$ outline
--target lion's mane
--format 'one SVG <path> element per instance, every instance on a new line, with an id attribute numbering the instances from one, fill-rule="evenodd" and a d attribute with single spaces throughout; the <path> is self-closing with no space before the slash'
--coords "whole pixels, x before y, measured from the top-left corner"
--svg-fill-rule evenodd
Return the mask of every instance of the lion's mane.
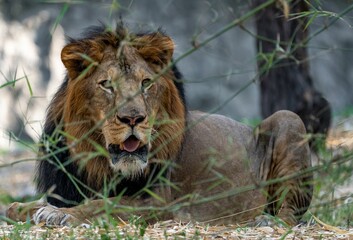
<path id="1" fill-rule="evenodd" d="M 40 143 L 40 158 L 37 165 L 37 170 L 35 178 L 38 192 L 43 193 L 49 192 L 48 202 L 59 207 L 68 207 L 81 202 L 86 197 L 94 197 L 94 193 L 102 190 L 105 181 L 108 182 L 114 175 L 107 162 L 106 156 L 98 155 L 93 158 L 91 154 L 98 151 L 94 144 L 104 145 L 101 132 L 93 120 L 96 113 L 92 113 L 90 106 L 90 100 L 92 96 L 92 90 L 88 89 L 89 83 L 85 82 L 86 77 L 94 72 L 103 57 L 102 52 L 108 46 L 117 50 L 122 42 L 129 40 L 135 47 L 144 60 L 158 73 L 162 67 L 167 65 L 167 61 L 164 57 L 170 47 L 163 42 L 157 42 L 166 35 L 159 31 L 151 33 L 135 34 L 128 33 L 122 25 L 118 25 L 115 31 L 109 31 L 106 26 L 93 27 L 86 30 L 81 39 L 70 39 L 68 45 L 63 49 L 61 57 L 64 64 L 68 71 L 67 75 L 52 100 L 48 108 L 42 137 Z M 168 114 L 173 123 L 160 124 L 157 128 L 159 135 L 153 140 L 151 153 L 156 150 L 155 159 L 162 161 L 176 159 L 182 147 L 186 111 L 183 84 L 178 80 L 181 76 L 176 67 L 174 66 L 163 74 L 163 80 L 167 81 L 167 93 L 160 101 L 161 106 Z M 157 175 L 160 167 L 159 163 L 152 163 L 146 173 L 135 179 L 122 179 L 111 192 L 111 196 L 118 194 L 122 191 L 127 195 L 131 195 L 143 188 L 151 175 Z"/>

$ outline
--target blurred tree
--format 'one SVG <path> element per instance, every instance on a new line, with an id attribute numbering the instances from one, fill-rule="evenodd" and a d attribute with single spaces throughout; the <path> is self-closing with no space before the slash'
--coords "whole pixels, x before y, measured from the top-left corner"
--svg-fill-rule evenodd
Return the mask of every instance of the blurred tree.
<path id="1" fill-rule="evenodd" d="M 267 117 L 276 111 L 283 109 L 287 109 L 296 112 L 302 119 L 309 133 L 326 135 L 331 121 L 331 107 L 327 100 L 314 88 L 312 78 L 309 72 L 309 61 L 306 47 L 308 31 L 308 19 L 305 14 L 299 15 L 310 10 L 307 1 L 301 0 L 278 0 L 273 4 L 266 8 L 257 15 L 256 20 L 257 33 L 258 67 L 261 74 L 260 78 L 261 106 L 261 113 L 263 117 Z M 266 2 L 266 0 L 254 0 L 256 6 Z"/>

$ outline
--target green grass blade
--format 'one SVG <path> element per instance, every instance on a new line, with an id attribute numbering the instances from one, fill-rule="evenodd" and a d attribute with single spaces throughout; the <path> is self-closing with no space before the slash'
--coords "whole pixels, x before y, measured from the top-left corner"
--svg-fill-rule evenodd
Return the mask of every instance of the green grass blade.
<path id="1" fill-rule="evenodd" d="M 15 82 L 20 81 L 18 80 L 22 80 L 20 79 L 22 78 L 18 79 L 7 82 L 1 85 L 0 84 L 0 89 L 7 86 L 11 85 L 14 86 Z"/>
<path id="2" fill-rule="evenodd" d="M 166 203 L 164 199 L 159 196 L 155 193 L 150 190 L 151 189 L 145 188 L 144 191 L 150 195 L 150 196 L 163 203 Z"/>
<path id="3" fill-rule="evenodd" d="M 23 69 L 24 75 L 24 77 L 26 81 L 29 91 L 31 98 L 33 95 L 33 91 L 31 85 L 27 76 L 27 75 Z"/>
<path id="4" fill-rule="evenodd" d="M 69 5 L 68 3 L 65 3 L 61 10 L 59 15 L 56 19 L 52 28 L 50 32 L 52 34 L 54 33 L 58 25 L 59 25 L 67 11 L 68 11 Z"/>

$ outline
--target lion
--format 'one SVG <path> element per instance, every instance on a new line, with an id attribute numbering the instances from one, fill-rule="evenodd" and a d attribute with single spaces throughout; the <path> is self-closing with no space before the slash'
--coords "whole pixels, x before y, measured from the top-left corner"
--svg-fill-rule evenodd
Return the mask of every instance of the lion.
<path id="1" fill-rule="evenodd" d="M 117 219 L 127 220 L 132 214 L 144 217 L 148 221 L 174 219 L 214 224 L 237 223 L 268 223 L 266 216 L 276 216 L 286 224 L 296 225 L 310 205 L 313 192 L 310 153 L 305 128 L 301 119 L 294 113 L 284 110 L 275 113 L 263 121 L 254 129 L 225 116 L 187 110 L 182 76 L 173 63 L 174 41 L 162 31 L 139 34 L 130 33 L 122 24 L 118 24 L 115 31 L 103 26 L 89 28 L 82 38 L 70 40 L 60 54 L 67 71 L 67 76 L 48 107 L 36 170 L 35 180 L 38 193 L 45 194 L 47 200 L 30 203 L 12 203 L 7 212 L 7 216 L 16 221 L 24 221 L 29 217 L 35 223 L 43 222 L 47 225 L 75 225 L 91 221 L 108 214 Z"/>

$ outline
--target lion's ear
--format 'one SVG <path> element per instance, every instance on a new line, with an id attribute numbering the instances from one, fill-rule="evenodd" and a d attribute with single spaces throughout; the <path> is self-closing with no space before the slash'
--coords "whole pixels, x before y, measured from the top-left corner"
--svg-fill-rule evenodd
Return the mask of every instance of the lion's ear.
<path id="1" fill-rule="evenodd" d="M 68 72 L 69 78 L 74 79 L 78 77 L 88 73 L 92 71 L 94 66 L 100 61 L 103 55 L 101 47 L 93 42 L 87 41 L 78 41 L 67 44 L 62 50 L 61 55 L 61 59 Z"/>
<path id="2" fill-rule="evenodd" d="M 163 65 L 168 64 L 171 60 L 173 55 L 174 49 L 174 44 L 173 40 L 169 37 L 159 32 L 149 34 L 140 36 L 135 39 L 135 46 L 141 56 L 148 62 L 159 65 Z"/>

